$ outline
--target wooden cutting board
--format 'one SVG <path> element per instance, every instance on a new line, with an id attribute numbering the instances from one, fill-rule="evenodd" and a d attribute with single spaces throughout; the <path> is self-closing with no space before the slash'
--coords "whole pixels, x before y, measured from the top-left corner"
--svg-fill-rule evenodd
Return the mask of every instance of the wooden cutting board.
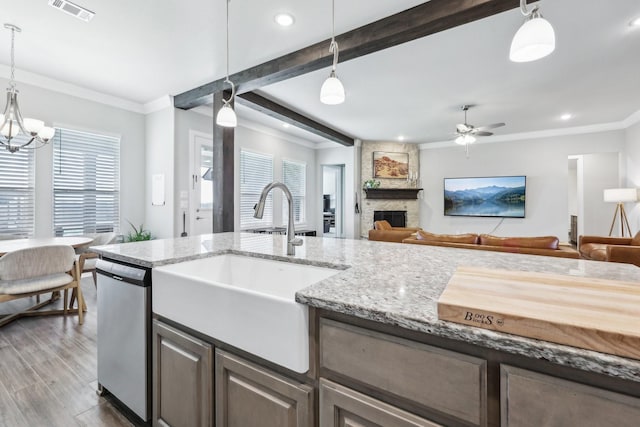
<path id="1" fill-rule="evenodd" d="M 640 359 L 640 283 L 617 281 L 542 273 L 536 273 L 466 267 L 459 267 L 451 278 L 438 302 L 438 315 L 439 319 L 548 341 L 636 359 Z"/>

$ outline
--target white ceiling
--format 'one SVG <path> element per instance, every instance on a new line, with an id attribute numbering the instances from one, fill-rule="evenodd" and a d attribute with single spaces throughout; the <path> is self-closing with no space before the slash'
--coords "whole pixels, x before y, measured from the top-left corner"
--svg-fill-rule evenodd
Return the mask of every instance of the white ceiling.
<path id="1" fill-rule="evenodd" d="M 443 141 L 463 118 L 458 106 L 464 103 L 478 104 L 469 113 L 469 122 L 476 125 L 504 121 L 508 125 L 496 130 L 496 135 L 622 121 L 640 108 L 640 54 L 640 28 L 629 28 L 628 21 L 640 14 L 640 3 L 636 0 L 617 0 L 613 2 L 574 0 L 542 1 L 542 12 L 556 29 L 557 49 L 552 55 L 535 63 L 515 64 L 508 61 L 509 42 L 522 21 L 518 9 L 339 65 L 338 72 L 347 89 L 347 102 L 339 106 L 325 106 L 318 102 L 318 91 L 329 70 L 315 72 L 263 88 L 260 92 L 352 136 L 368 140 L 391 140 L 402 134 L 411 142 Z M 179 2 L 166 0 L 79 0 L 75 2 L 97 13 L 90 23 L 82 22 L 48 6 L 46 0 L 0 0 L 3 20 L 23 27 L 16 41 L 17 79 L 21 69 L 142 104 L 169 94 L 176 94 L 224 76 L 224 0 L 192 0 Z M 292 1 L 231 0 L 230 7 L 231 73 L 260 63 L 330 37 L 330 0 Z M 341 33 L 418 4 L 422 0 L 345 0 L 336 2 L 336 32 Z M 279 28 L 272 18 L 279 11 L 293 12 L 296 22 L 292 28 Z M 9 64 L 9 31 L 0 28 L 0 63 Z M 280 127 L 277 121 L 239 108 L 240 116 Z M 558 116 L 567 111 L 576 116 L 568 122 L 561 122 Z M 296 134 L 310 140 L 318 140 L 302 130 Z"/>

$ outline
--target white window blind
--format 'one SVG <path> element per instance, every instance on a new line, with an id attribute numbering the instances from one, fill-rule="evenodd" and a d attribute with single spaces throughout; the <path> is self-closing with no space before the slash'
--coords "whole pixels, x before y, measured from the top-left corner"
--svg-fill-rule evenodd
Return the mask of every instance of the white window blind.
<path id="1" fill-rule="evenodd" d="M 119 189 L 120 139 L 112 137 L 66 129 L 56 129 L 54 140 L 54 186 L 53 227 L 56 236 L 119 231 Z"/>
<path id="2" fill-rule="evenodd" d="M 33 236 L 35 227 L 34 211 L 35 197 L 35 155 L 33 149 L 23 149 L 12 154 L 0 145 L 0 234 L 7 234 L 22 237 Z M 15 136 L 15 142 L 20 145 L 29 141 L 22 135 Z"/>
<path id="3" fill-rule="evenodd" d="M 257 219 L 253 217 L 254 213 L 253 207 L 259 201 L 260 195 L 264 187 L 273 181 L 273 157 L 270 155 L 254 153 L 249 151 L 241 150 L 240 157 L 240 225 L 241 229 L 261 227 L 273 225 L 273 196 L 270 192 L 265 205 L 264 214 L 262 219 Z"/>
<path id="4" fill-rule="evenodd" d="M 305 223 L 305 201 L 306 179 L 306 164 L 287 160 L 283 160 L 282 167 L 283 182 L 289 189 L 292 194 L 293 202 L 294 224 Z M 288 223 L 288 202 L 284 196 L 282 208 L 284 222 Z"/>

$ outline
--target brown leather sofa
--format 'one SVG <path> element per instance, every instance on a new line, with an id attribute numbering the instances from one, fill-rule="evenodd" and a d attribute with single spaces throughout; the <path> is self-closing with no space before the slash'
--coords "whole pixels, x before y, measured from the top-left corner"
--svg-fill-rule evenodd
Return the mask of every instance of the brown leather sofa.
<path id="1" fill-rule="evenodd" d="M 385 220 L 375 221 L 373 230 L 369 230 L 369 240 L 376 241 L 396 242 L 400 243 L 404 239 L 409 237 L 414 233 L 422 229 L 418 227 L 392 227 L 389 222 Z"/>
<path id="2" fill-rule="evenodd" d="M 551 256 L 569 258 L 580 258 L 580 254 L 569 246 L 560 245 L 557 237 L 553 236 L 527 237 L 501 237 L 484 234 L 479 235 L 471 233 L 455 235 L 443 234 L 435 234 L 420 230 L 414 236 L 403 239 L 402 243 L 460 248 L 526 254 Z"/>
<path id="3" fill-rule="evenodd" d="M 580 254 L 583 258 L 592 260 L 625 263 L 633 264 L 640 267 L 640 231 L 633 238 L 615 237 L 591 236 L 587 235 L 579 237 L 579 244 L 578 246 Z"/>

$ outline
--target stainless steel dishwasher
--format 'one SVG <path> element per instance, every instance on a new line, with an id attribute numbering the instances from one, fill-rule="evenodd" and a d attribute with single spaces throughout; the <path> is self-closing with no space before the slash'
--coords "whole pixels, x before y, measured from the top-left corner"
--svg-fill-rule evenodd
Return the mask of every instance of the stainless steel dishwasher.
<path id="1" fill-rule="evenodd" d="M 151 380 L 150 376 L 151 364 L 150 336 L 151 290 L 151 275 L 150 270 L 99 259 L 96 266 L 97 274 L 97 341 L 98 394 L 103 394 L 105 390 L 113 396 L 144 421 L 151 419 Z"/>

